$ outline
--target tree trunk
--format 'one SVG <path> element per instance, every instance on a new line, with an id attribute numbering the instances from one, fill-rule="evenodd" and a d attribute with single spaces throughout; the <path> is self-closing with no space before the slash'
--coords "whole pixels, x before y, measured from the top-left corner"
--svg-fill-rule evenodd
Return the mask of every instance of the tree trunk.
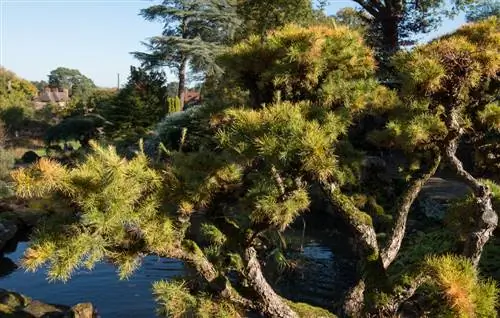
<path id="1" fill-rule="evenodd" d="M 180 102 L 180 111 L 184 110 L 185 98 L 186 82 L 186 78 L 187 58 L 183 57 L 180 64 L 179 69 L 179 76 L 178 91 L 178 95 Z"/>
<path id="2" fill-rule="evenodd" d="M 382 291 L 388 291 L 389 285 L 387 275 L 380 254 L 375 230 L 373 226 L 371 217 L 357 208 L 348 196 L 344 195 L 334 184 L 322 183 L 321 185 L 323 192 L 330 203 L 340 215 L 350 230 L 355 241 L 356 252 L 359 257 L 360 280 L 357 284 L 349 293 L 344 302 L 343 308 L 348 316 L 357 317 L 362 317 L 365 302 L 364 295 L 365 288 L 370 289 L 375 288 Z"/>
<path id="3" fill-rule="evenodd" d="M 356 285 L 349 290 L 344 300 L 342 308 L 343 313 L 350 317 L 361 317 L 364 310 L 364 299 L 365 285 L 364 280 L 360 279 L 356 284 Z"/>
<path id="4" fill-rule="evenodd" d="M 449 133 L 446 139 L 444 147 L 444 154 L 450 166 L 455 172 L 457 176 L 471 188 L 474 193 L 476 200 L 477 209 L 474 213 L 474 225 L 467 237 L 463 254 L 471 260 L 473 264 L 477 267 L 484 247 L 492 235 L 498 224 L 498 216 L 494 210 L 491 199 L 491 192 L 489 188 L 481 183 L 465 170 L 460 160 L 456 155 L 459 141 L 463 132 L 459 124 L 459 116 L 457 108 L 454 108 L 449 111 L 447 122 Z"/>
<path id="5" fill-rule="evenodd" d="M 250 287 L 254 290 L 258 297 L 259 304 L 258 309 L 264 317 L 291 318 L 297 318 L 299 317 L 285 302 L 280 296 L 276 294 L 263 275 L 260 264 L 257 258 L 257 253 L 253 247 L 249 247 L 245 251 L 244 257 L 246 262 L 246 272 Z"/>
<path id="6" fill-rule="evenodd" d="M 439 153 L 435 152 L 432 163 L 424 173 L 419 177 L 412 180 L 409 186 L 403 194 L 399 198 L 396 204 L 394 216 L 396 218 L 392 228 L 387 242 L 381 253 L 381 257 L 383 262 L 383 265 L 386 270 L 396 257 L 402 244 L 406 229 L 406 224 L 410 208 L 425 184 L 435 173 L 441 161 L 441 157 Z"/>
<path id="7" fill-rule="evenodd" d="M 394 16 L 384 16 L 381 21 L 383 36 L 382 41 L 383 47 L 386 53 L 390 56 L 394 54 L 400 48 L 399 41 L 399 29 L 398 31 L 399 23 L 399 18 Z"/>

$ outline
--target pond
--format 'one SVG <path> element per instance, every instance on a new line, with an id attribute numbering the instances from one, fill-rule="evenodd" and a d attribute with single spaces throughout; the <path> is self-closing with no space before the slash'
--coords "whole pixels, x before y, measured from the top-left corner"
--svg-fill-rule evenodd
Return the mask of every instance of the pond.
<path id="1" fill-rule="evenodd" d="M 20 241 L 7 248 L 3 257 L 0 256 L 0 288 L 14 291 L 44 302 L 68 305 L 73 305 L 80 302 L 92 302 L 97 308 L 102 318 L 113 317 L 131 317 L 144 318 L 155 317 L 155 303 L 153 299 L 151 287 L 152 282 L 157 280 L 173 278 L 184 273 L 184 263 L 174 260 L 149 256 L 144 259 L 141 267 L 133 274 L 129 280 L 119 281 L 115 267 L 106 263 L 100 263 L 91 271 L 79 269 L 67 283 L 58 282 L 54 283 L 47 282 L 44 269 L 32 273 L 26 272 L 17 266 L 29 243 Z M 331 244 L 323 241 L 317 241 L 311 238 L 305 238 L 303 251 L 295 253 L 302 260 L 307 270 L 298 272 L 277 280 L 269 280 L 280 294 L 294 301 L 306 302 L 324 307 L 331 308 L 334 300 L 338 298 L 348 287 L 352 280 L 352 266 L 342 257 L 333 253 Z"/>
<path id="2" fill-rule="evenodd" d="M 4 257 L 0 259 L 0 278 L 0 287 L 9 290 L 24 294 L 30 297 L 44 302 L 68 305 L 73 305 L 80 302 L 92 302 L 97 308 L 102 318 L 111 317 L 155 317 L 155 304 L 152 296 L 151 283 L 156 280 L 172 278 L 182 274 L 184 270 L 183 263 L 175 260 L 149 256 L 144 259 L 141 268 L 134 273 L 129 280 L 119 281 L 115 267 L 109 264 L 103 263 L 97 264 L 93 271 L 80 270 L 66 283 L 49 283 L 46 279 L 45 272 L 41 270 L 34 273 L 29 273 L 15 267 L 27 246 L 27 242 L 19 242 L 14 252 L 6 253 Z"/>

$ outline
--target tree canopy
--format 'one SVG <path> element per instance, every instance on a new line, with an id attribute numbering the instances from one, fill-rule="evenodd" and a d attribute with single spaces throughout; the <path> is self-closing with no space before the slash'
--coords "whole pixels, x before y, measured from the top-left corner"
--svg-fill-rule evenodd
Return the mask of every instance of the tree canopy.
<path id="1" fill-rule="evenodd" d="M 2 67 L 0 69 L 0 109 L 16 106 L 17 107 L 25 107 L 29 105 L 35 96 L 37 96 L 37 88 L 33 84 L 26 80 L 19 77 L 14 73 Z"/>
<path id="2" fill-rule="evenodd" d="M 59 67 L 56 69 L 51 71 L 48 77 L 48 82 L 50 86 L 62 89 L 68 89 L 70 93 L 73 98 L 79 98 L 84 99 L 88 97 L 96 87 L 94 83 L 91 79 L 80 73 L 80 71 L 75 69 L 71 69 L 64 67 Z"/>
<path id="3" fill-rule="evenodd" d="M 147 42 L 143 42 L 149 52 L 133 52 L 134 56 L 143 62 L 145 67 L 157 67 L 168 66 L 178 74 L 178 96 L 181 101 L 181 109 L 184 105 L 184 95 L 187 81 L 186 74 L 188 68 L 195 73 L 202 71 L 210 73 L 219 72 L 219 68 L 215 62 L 215 57 L 220 51 L 221 45 L 225 44 L 233 35 L 237 19 L 232 1 L 178 0 L 165 0 L 160 4 L 141 10 L 141 15 L 148 21 L 160 21 L 165 24 L 161 35 L 150 38 Z"/>

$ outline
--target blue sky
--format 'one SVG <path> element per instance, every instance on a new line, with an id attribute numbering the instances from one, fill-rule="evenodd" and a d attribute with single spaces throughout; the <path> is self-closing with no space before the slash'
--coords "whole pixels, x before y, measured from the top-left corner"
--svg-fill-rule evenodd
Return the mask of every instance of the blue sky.
<path id="1" fill-rule="evenodd" d="M 116 86 L 118 73 L 120 73 L 121 83 L 124 83 L 129 72 L 129 66 L 139 64 L 128 52 L 144 50 L 140 42 L 161 32 L 161 24 L 146 21 L 138 15 L 139 10 L 156 2 L 145 0 L 0 0 L 0 64 L 8 69 L 29 80 L 46 80 L 49 72 L 60 66 L 78 69 L 100 86 L 111 87 Z M 452 21 L 446 21 L 438 32 L 426 36 L 424 40 L 453 30 L 465 22 L 463 15 Z M 331 4 L 327 8 L 327 13 L 334 14 L 339 8 L 355 5 L 351 0 L 331 0 Z M 168 74 L 168 81 L 176 80 L 173 75 Z"/>

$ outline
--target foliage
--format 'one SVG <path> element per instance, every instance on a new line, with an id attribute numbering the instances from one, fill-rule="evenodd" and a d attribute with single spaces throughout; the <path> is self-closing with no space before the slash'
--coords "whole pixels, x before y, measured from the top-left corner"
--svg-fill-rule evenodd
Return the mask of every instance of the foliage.
<path id="1" fill-rule="evenodd" d="M 428 149 L 436 145 L 446 137 L 448 132 L 444 118 L 451 108 L 458 104 L 460 120 L 459 125 L 464 129 L 470 128 L 471 124 L 478 125 L 480 124 L 469 119 L 480 117 L 494 125 L 495 109 L 482 102 L 482 96 L 489 90 L 498 92 L 498 88 L 495 83 L 495 79 L 500 68 L 499 47 L 498 19 L 490 19 L 477 24 L 467 25 L 458 30 L 453 36 L 446 36 L 427 45 L 418 47 L 408 52 L 400 52 L 394 59 L 395 68 L 399 71 L 399 75 L 404 103 L 390 113 L 390 119 L 384 132 L 372 134 L 372 140 L 387 146 L 398 145 L 409 151 L 417 149 Z M 457 95 L 453 102 L 448 100 L 449 96 L 446 92 L 453 92 Z M 484 130 L 476 126 L 479 131 Z"/>
<path id="2" fill-rule="evenodd" d="M 375 0 L 354 0 L 362 9 L 356 14 L 349 14 L 356 17 L 356 24 L 367 25 L 374 32 L 370 32 L 370 43 L 375 45 L 379 53 L 377 54 L 384 67 L 388 61 L 387 57 L 392 55 L 399 49 L 401 45 L 412 45 L 416 43 L 419 35 L 428 33 L 434 30 L 441 25 L 443 18 L 448 18 L 456 16 L 460 12 L 467 8 L 472 3 L 478 2 L 475 0 L 455 0 L 451 1 L 437 0 L 410 1 L 400 0 L 396 0 L 392 1 L 388 4 Z"/>
<path id="3" fill-rule="evenodd" d="M 49 279 L 68 280 L 76 268 L 84 266 L 90 269 L 98 262 L 106 258 L 118 266 L 120 277 L 124 278 L 128 276 L 139 266 L 141 253 L 144 248 L 158 252 L 168 249 L 174 240 L 175 230 L 169 219 L 161 218 L 158 212 L 158 196 L 161 184 L 161 177 L 158 172 L 148 167 L 148 160 L 142 152 L 130 161 L 120 158 L 113 147 L 104 148 L 92 143 L 93 151 L 84 162 L 70 170 L 56 162 L 43 158 L 30 168 L 23 168 L 14 172 L 13 177 L 17 184 L 17 195 L 26 198 L 36 198 L 57 195 L 78 210 L 68 215 L 58 215 L 39 226 L 34 234 L 32 243 L 25 256 L 23 265 L 30 270 L 34 270 L 47 263 Z"/>
<path id="4" fill-rule="evenodd" d="M 427 233 L 419 232 L 409 236 L 398 256 L 391 267 L 389 272 L 392 277 L 399 277 L 401 273 L 410 272 L 420 266 L 422 261 L 426 256 L 431 255 L 438 256 L 456 252 L 457 248 L 456 234 L 448 229 L 434 229 Z"/>
<path id="5" fill-rule="evenodd" d="M 318 26 L 306 28 L 302 28 L 295 25 L 289 25 L 280 30 L 269 33 L 263 39 L 255 35 L 231 48 L 222 58 L 229 74 L 235 77 L 239 84 L 249 90 L 253 106 L 271 102 L 277 90 L 281 100 L 288 100 L 295 101 L 302 100 L 321 101 L 332 107 L 345 102 L 347 108 L 353 111 L 360 110 L 365 105 L 370 104 L 382 107 L 381 100 L 385 103 L 391 95 L 389 91 L 379 86 L 370 76 L 375 72 L 375 63 L 371 51 L 365 46 L 359 33 L 350 31 L 345 27 L 336 27 Z"/>
<path id="6" fill-rule="evenodd" d="M 237 7 L 237 12 L 242 21 L 238 34 L 239 38 L 245 38 L 252 35 L 264 36 L 267 31 L 278 29 L 287 24 L 293 23 L 305 25 L 313 20 L 314 15 L 311 1 L 307 0 L 275 0 L 271 1 L 253 0 L 239 0 Z"/>
<path id="7" fill-rule="evenodd" d="M 33 114 L 33 110 L 32 108 L 16 106 L 4 108 L 0 111 L 0 118 L 3 122 L 7 123 L 7 127 L 11 132 L 22 129 L 26 122 L 32 118 Z"/>
<path id="8" fill-rule="evenodd" d="M 11 181 L 10 174 L 14 167 L 15 161 L 15 155 L 13 152 L 2 147 L 0 147 L 0 198 L 4 198 L 9 197 L 13 194 Z"/>
<path id="9" fill-rule="evenodd" d="M 496 305 L 498 301 L 498 290 L 495 282 L 490 280 L 481 280 L 478 276 L 477 271 L 468 260 L 463 257 L 448 255 L 437 257 L 428 257 L 425 262 L 425 271 L 431 276 L 431 284 L 435 285 L 443 294 L 443 296 L 449 307 L 455 317 L 496 317 Z"/>
<path id="10" fill-rule="evenodd" d="M 313 306 L 305 303 L 295 303 L 290 301 L 286 301 L 294 311 L 302 318 L 333 318 L 338 317 L 328 311 L 322 308 Z"/>
<path id="11" fill-rule="evenodd" d="M 31 102 L 33 98 L 37 95 L 37 88 L 27 80 L 20 78 L 12 72 L 0 66 L 0 111 L 6 108 L 15 107 L 19 107 L 24 108 L 31 106 Z"/>
<path id="12" fill-rule="evenodd" d="M 185 282 L 181 282 L 173 281 L 169 282 L 165 281 L 154 282 L 153 291 L 159 304 L 157 311 L 160 315 L 167 317 L 188 317 L 207 318 L 211 317 L 222 318 L 237 318 L 242 317 L 238 310 L 232 305 L 225 301 L 210 299 L 209 296 L 203 295 L 195 298 L 188 290 Z"/>
<path id="13" fill-rule="evenodd" d="M 304 27 L 289 25 L 260 37 L 256 35 L 228 49 L 220 61 L 226 65 L 227 83 L 234 83 L 237 92 L 224 102 L 210 101 L 205 105 L 168 115 L 157 128 L 164 160 L 151 167 L 142 149 L 130 160 L 121 158 L 114 148 L 92 144 L 93 150 L 86 160 L 70 168 L 43 158 L 31 167 L 13 173 L 19 197 L 58 197 L 74 208 L 67 214 L 56 214 L 38 228 L 24 259 L 24 267 L 33 270 L 47 263 L 49 278 L 66 280 L 79 265 L 91 268 L 98 260 L 109 259 L 119 267 L 120 277 L 125 278 L 138 266 L 143 255 L 151 254 L 181 259 L 192 265 L 202 282 L 159 282 L 154 286 L 161 314 L 176 316 L 218 315 L 238 317 L 237 303 L 272 316 L 271 306 L 276 305 L 286 311 L 331 316 L 327 311 L 316 311 L 306 305 L 289 303 L 275 295 L 262 274 L 258 258 L 263 254 L 273 255 L 283 264 L 282 254 L 270 252 L 266 237 L 283 232 L 297 217 L 307 212 L 312 200 L 310 186 L 321 187 L 321 196 L 342 220 L 354 240 L 359 261 L 359 276 L 367 294 L 383 290 L 383 299 L 390 303 L 387 274 L 393 274 L 384 267 L 385 248 L 378 242 L 372 218 L 355 204 L 355 190 L 366 196 L 365 205 L 373 215 L 383 214 L 383 208 L 359 186 L 363 155 L 350 140 L 351 129 L 366 115 L 386 112 L 390 122 L 383 132 L 394 145 L 409 150 L 428 150 L 424 144 L 441 140 L 447 132 L 442 109 L 448 107 L 449 96 L 453 96 L 467 116 L 484 110 L 473 93 L 491 84 L 498 69 L 498 35 L 495 19 L 461 29 L 456 34 L 397 56 L 395 62 L 403 80 L 400 96 L 375 80 L 374 54 L 365 45 L 360 34 L 340 25 Z M 449 307 L 460 313 L 489 314 L 494 306 L 495 286 L 480 280 L 467 261 L 450 258 L 429 258 L 424 267 L 437 284 L 433 286 L 448 295 Z M 396 279 L 432 254 L 456 250 L 457 239 L 445 231 L 415 238 L 414 250 L 401 257 Z M 392 217 L 401 223 L 399 235 L 404 236 L 406 216 L 398 210 Z M 356 300 L 370 305 L 363 293 Z M 248 91 L 251 103 L 246 105 L 244 91 Z M 228 89 L 221 79 L 219 88 Z M 415 157 L 425 158 L 426 152 Z"/>
<path id="14" fill-rule="evenodd" d="M 153 291 L 156 297 L 156 301 L 160 306 L 157 311 L 161 315 L 167 317 L 173 317 L 173 318 L 189 316 L 196 304 L 196 298 L 192 295 L 190 293 L 183 282 L 175 282 L 159 281 L 154 283 L 153 287 Z"/>

